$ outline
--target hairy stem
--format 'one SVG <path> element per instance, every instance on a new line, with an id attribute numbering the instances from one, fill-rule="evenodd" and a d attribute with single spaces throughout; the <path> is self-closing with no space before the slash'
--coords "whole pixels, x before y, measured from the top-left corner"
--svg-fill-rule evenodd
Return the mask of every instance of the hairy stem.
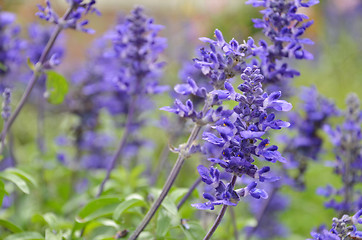
<path id="1" fill-rule="evenodd" d="M 140 224 L 139 224 L 134 232 L 130 236 L 129 240 L 135 240 L 148 224 L 153 217 L 170 190 L 175 180 L 178 175 L 185 160 L 189 153 L 189 151 L 193 143 L 197 138 L 203 125 L 195 124 L 186 143 L 183 147 L 183 151 L 180 152 L 176 161 L 164 185 L 160 195 L 151 207 Z M 211 106 L 211 102 L 210 99 L 207 99 L 202 111 L 202 115 L 204 116 Z"/>
<path id="2" fill-rule="evenodd" d="M 190 196 L 192 193 L 200 183 L 201 183 L 202 179 L 200 176 L 193 184 L 188 191 L 180 201 L 177 206 L 178 209 L 178 211 Z"/>
<path id="3" fill-rule="evenodd" d="M 213 225 L 208 232 L 204 238 L 204 240 L 209 240 L 212 236 L 221 222 L 224 215 L 228 207 L 228 205 L 223 205 L 221 210 L 218 215 Z M 231 181 L 231 185 L 234 186 L 235 182 L 236 182 L 237 176 L 235 175 L 233 175 L 233 177 Z"/>

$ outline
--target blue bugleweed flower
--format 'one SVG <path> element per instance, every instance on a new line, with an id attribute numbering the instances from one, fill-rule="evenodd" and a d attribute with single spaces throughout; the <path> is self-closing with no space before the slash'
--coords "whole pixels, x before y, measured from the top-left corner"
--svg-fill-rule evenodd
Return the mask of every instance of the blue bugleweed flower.
<path id="1" fill-rule="evenodd" d="M 82 20 L 84 16 L 90 13 L 95 13 L 100 16 L 100 12 L 93 6 L 96 2 L 95 0 L 91 0 L 87 2 L 83 0 L 66 0 L 72 9 L 69 15 L 66 19 L 62 20 L 54 10 L 50 4 L 50 0 L 46 0 L 46 6 L 37 5 L 39 10 L 36 14 L 38 17 L 56 25 L 62 25 L 63 28 L 69 28 L 88 33 L 92 34 L 95 30 L 86 28 L 84 27 L 88 24 L 88 20 Z"/>
<path id="2" fill-rule="evenodd" d="M 361 217 L 362 213 L 362 209 L 360 209 L 356 214 L 351 217 L 351 216 L 346 215 L 342 216 L 343 217 L 339 219 L 337 218 L 333 218 L 333 222 L 332 227 L 330 230 L 328 230 L 324 228 L 317 232 L 311 232 L 312 239 L 307 239 L 310 240 L 348 240 L 359 239 L 362 237 L 362 233 L 361 231 L 357 231 L 357 229 L 356 225 L 362 224 L 362 219 Z"/>
<path id="3" fill-rule="evenodd" d="M 356 189 L 356 185 L 362 181 L 362 134 L 361 130 L 362 114 L 358 97 L 356 94 L 349 94 L 346 101 L 347 105 L 347 109 L 344 115 L 345 118 L 345 122 L 334 129 L 328 125 L 325 126 L 325 131 L 329 134 L 331 142 L 333 143 L 336 157 L 336 161 L 334 165 L 334 169 L 335 173 L 341 176 L 343 184 L 342 188 L 338 190 L 329 186 L 324 190 L 319 188 L 318 192 L 332 199 L 325 203 L 326 208 L 332 208 L 341 213 L 350 213 L 362 208 L 362 195 L 360 191 Z M 338 202 L 335 198 L 342 198 L 342 201 Z"/>
<path id="4" fill-rule="evenodd" d="M 247 67 L 243 72 L 241 78 L 244 82 L 237 87 L 243 93 L 237 93 L 229 82 L 224 82 L 225 90 L 215 90 L 210 94 L 215 94 L 221 100 L 233 100 L 239 104 L 231 110 L 224 110 L 221 118 L 212 125 L 213 131 L 203 132 L 203 139 L 209 143 L 211 148 L 218 148 L 221 154 L 217 156 L 209 158 L 209 161 L 222 167 L 226 172 L 230 173 L 234 176 L 240 177 L 246 175 L 260 182 L 277 180 L 277 178 L 271 178 L 263 175 L 270 171 L 270 167 L 266 166 L 260 169 L 254 164 L 255 157 L 259 157 L 269 162 L 285 162 L 285 160 L 278 151 L 277 145 L 270 145 L 270 140 L 262 137 L 269 129 L 280 129 L 285 127 L 289 127 L 289 123 L 275 118 L 273 111 L 288 111 L 293 107 L 290 103 L 279 99 L 282 93 L 278 92 L 274 92 L 270 94 L 265 93 L 262 88 L 263 75 L 261 75 L 259 69 Z M 255 198 L 267 198 L 266 191 L 256 188 L 257 182 L 253 181 L 247 187 L 235 190 L 234 183 L 225 184 L 217 178 L 213 178 L 212 176 L 216 171 L 212 166 L 209 171 L 205 166 L 199 166 L 198 170 L 203 179 L 206 184 L 214 186 L 214 193 L 204 193 L 205 199 L 210 200 L 206 203 L 192 205 L 200 209 L 214 209 L 214 205 L 226 204 L 235 206 L 241 197 L 249 195 Z M 209 173 L 213 181 L 207 178 Z"/>
<path id="5" fill-rule="evenodd" d="M 15 18 L 16 20 L 16 15 L 12 13 L 0 10 L 0 75 L 1 79 L 0 86 L 0 93 L 2 93 L 5 88 L 13 86 L 14 82 L 11 76 L 19 66 L 22 61 L 21 51 L 24 47 L 24 41 L 19 38 L 20 27 L 14 24 Z"/>
<path id="6" fill-rule="evenodd" d="M 265 78 L 265 85 L 273 91 L 278 90 L 284 90 L 283 93 L 289 92 L 288 85 L 290 79 L 300 74 L 297 70 L 289 68 L 285 59 L 289 58 L 302 59 L 313 59 L 313 55 L 304 48 L 304 44 L 313 44 L 312 40 L 301 37 L 305 32 L 313 23 L 313 21 L 307 21 L 308 17 L 304 14 L 298 12 L 299 8 L 304 7 L 309 7 L 319 3 L 319 0 L 312 0 L 305 2 L 301 0 L 248 0 L 245 4 L 251 4 L 255 7 L 264 7 L 263 11 L 259 11 L 263 14 L 263 19 L 253 19 L 254 27 L 263 29 L 263 32 L 271 43 L 269 44 L 264 40 L 259 41 L 260 48 L 256 49 L 255 53 L 260 59 L 260 65 L 261 71 Z"/>

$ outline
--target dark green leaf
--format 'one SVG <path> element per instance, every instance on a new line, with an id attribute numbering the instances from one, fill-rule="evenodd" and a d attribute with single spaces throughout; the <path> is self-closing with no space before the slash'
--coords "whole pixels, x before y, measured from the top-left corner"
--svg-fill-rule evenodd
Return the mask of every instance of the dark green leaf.
<path id="1" fill-rule="evenodd" d="M 65 77 L 54 71 L 47 71 L 46 73 L 47 77 L 46 86 L 48 95 L 47 96 L 49 102 L 53 104 L 61 104 L 64 100 L 65 97 L 68 92 L 68 83 Z"/>
<path id="2" fill-rule="evenodd" d="M 18 233 L 23 231 L 22 229 L 9 221 L 2 219 L 0 219 L 0 226 L 1 226 L 5 228 L 14 233 Z"/>

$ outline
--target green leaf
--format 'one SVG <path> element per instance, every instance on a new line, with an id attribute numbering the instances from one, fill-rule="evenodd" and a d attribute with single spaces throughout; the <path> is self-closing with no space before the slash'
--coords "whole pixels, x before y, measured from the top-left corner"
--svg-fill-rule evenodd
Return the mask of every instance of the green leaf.
<path id="1" fill-rule="evenodd" d="M 183 226 L 182 225 L 180 226 L 183 231 L 185 235 L 188 240 L 196 240 L 203 239 L 206 234 L 206 233 L 202 227 L 196 222 L 188 222 L 187 225 L 188 226 L 187 229 Z"/>
<path id="2" fill-rule="evenodd" d="M 91 201 L 85 205 L 76 218 L 76 221 L 80 223 L 85 223 L 93 220 L 97 218 L 102 217 L 109 215 L 111 215 L 115 210 L 120 202 L 119 198 L 113 197 L 104 197 L 102 198 L 96 199 Z"/>
<path id="3" fill-rule="evenodd" d="M 168 231 L 171 224 L 171 219 L 167 213 L 167 212 L 162 209 L 159 213 L 158 215 L 157 222 L 156 233 L 157 239 L 162 238 L 166 235 Z"/>
<path id="4" fill-rule="evenodd" d="M 16 174 L 6 171 L 0 173 L 0 178 L 2 178 L 9 181 L 13 183 L 22 191 L 27 194 L 31 193 L 30 192 L 29 188 L 26 182 L 20 177 Z"/>
<path id="5" fill-rule="evenodd" d="M 118 205 L 113 214 L 113 218 L 114 220 L 118 220 L 122 214 L 124 212 L 130 208 L 138 206 L 146 205 L 145 201 L 143 199 L 137 198 L 131 198 L 127 199 L 120 204 Z"/>
<path id="6" fill-rule="evenodd" d="M 5 228 L 14 233 L 18 233 L 24 231 L 21 228 L 9 221 L 2 219 L 0 219 L 0 226 L 4 227 Z"/>
<path id="7" fill-rule="evenodd" d="M 21 232 L 23 233 L 18 233 L 11 235 L 7 236 L 4 240 L 44 240 L 44 238 L 40 233 L 36 232 Z"/>
<path id="8" fill-rule="evenodd" d="M 1 178 L 0 180 L 0 206 L 2 206 L 3 199 L 6 193 L 7 194 L 8 194 L 5 189 L 5 185 L 3 181 L 2 180 Z"/>
<path id="9" fill-rule="evenodd" d="M 33 71 L 35 70 L 35 66 L 31 61 L 29 57 L 27 59 L 27 64 L 29 68 Z"/>
<path id="10" fill-rule="evenodd" d="M 51 229 L 56 229 L 57 227 L 57 220 L 58 222 L 56 215 L 54 213 L 50 213 L 40 214 L 37 213 L 32 216 L 32 221 L 35 222 L 40 222 L 40 223 L 48 225 Z"/>
<path id="11" fill-rule="evenodd" d="M 178 216 L 178 210 L 176 205 L 175 202 L 173 202 L 171 198 L 169 197 L 170 196 L 166 197 L 162 203 L 162 205 L 170 214 L 174 216 Z"/>
<path id="12" fill-rule="evenodd" d="M 180 200 L 181 197 L 187 193 L 189 189 L 185 188 L 179 188 L 177 189 L 176 189 L 169 194 L 171 195 L 169 195 L 171 199 L 175 202 L 179 200 Z"/>
<path id="13" fill-rule="evenodd" d="M 68 92 L 68 83 L 65 77 L 58 73 L 54 71 L 47 71 L 46 74 L 47 76 L 46 85 L 48 96 L 48 101 L 53 104 L 61 104 L 64 100 L 65 97 Z"/>
<path id="14" fill-rule="evenodd" d="M 27 173 L 22 170 L 15 168 L 9 168 L 7 169 L 6 170 L 6 171 L 17 175 L 23 179 L 24 180 L 34 185 L 35 186 L 37 186 L 37 182 L 36 181 L 31 175 Z"/>
<path id="15" fill-rule="evenodd" d="M 0 62 L 0 70 L 5 71 L 7 71 L 8 67 L 7 69 L 7 66 Z"/>

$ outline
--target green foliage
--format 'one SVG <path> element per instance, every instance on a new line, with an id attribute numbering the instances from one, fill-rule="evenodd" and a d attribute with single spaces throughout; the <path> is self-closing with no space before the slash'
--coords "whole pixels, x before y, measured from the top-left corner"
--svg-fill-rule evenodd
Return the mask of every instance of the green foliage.
<path id="1" fill-rule="evenodd" d="M 65 97 L 68 92 L 68 83 L 65 77 L 62 75 L 54 71 L 48 70 L 50 71 L 46 71 L 47 81 L 46 80 L 47 97 L 48 101 L 53 104 L 61 104 L 64 100 Z"/>
<path id="2" fill-rule="evenodd" d="M 84 206 L 78 214 L 75 220 L 79 223 L 86 223 L 98 218 L 106 216 L 110 216 L 116 209 L 119 203 L 120 203 L 120 199 L 117 197 L 101 197 L 101 198 L 93 200 L 92 200 Z"/>
<path id="3" fill-rule="evenodd" d="M 32 176 L 19 169 L 13 168 L 9 168 L 4 171 L 0 173 L 0 178 L 8 181 L 11 182 L 17 186 L 23 193 L 28 194 L 30 193 L 29 183 L 36 185 L 36 182 Z M 6 193 L 3 182 L 0 182 L 0 201 Z"/>
<path id="4" fill-rule="evenodd" d="M 23 233 L 18 233 L 11 235 L 10 235 L 3 240 L 44 240 L 44 238 L 40 233 L 36 232 L 21 232 Z"/>
<path id="5" fill-rule="evenodd" d="M 14 233 L 19 233 L 23 231 L 20 227 L 9 221 L 2 219 L 0 219 L 0 226 Z"/>
<path id="6" fill-rule="evenodd" d="M 131 208 L 138 206 L 145 206 L 146 204 L 146 203 L 142 196 L 141 196 L 137 194 L 133 194 L 129 196 L 117 206 L 113 213 L 113 218 L 114 220 L 118 220 L 124 212 Z"/>

